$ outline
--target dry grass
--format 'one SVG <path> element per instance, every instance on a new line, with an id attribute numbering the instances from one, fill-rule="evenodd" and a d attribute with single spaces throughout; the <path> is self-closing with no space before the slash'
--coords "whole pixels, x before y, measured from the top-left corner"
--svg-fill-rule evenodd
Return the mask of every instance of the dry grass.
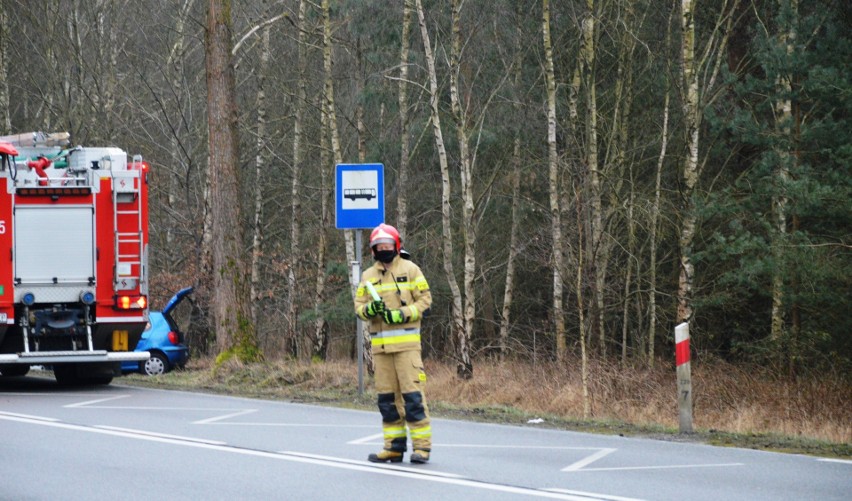
<path id="1" fill-rule="evenodd" d="M 697 429 L 743 434 L 774 434 L 808 438 L 843 444 L 852 443 L 852 407 L 849 402 L 852 386 L 838 379 L 793 381 L 779 379 L 767 373 L 744 370 L 718 360 L 710 365 L 697 364 L 693 369 L 694 424 Z M 452 367 L 436 364 L 430 367 L 431 377 L 428 390 L 431 400 L 471 406 L 506 406 L 522 409 L 528 413 L 557 416 L 570 420 L 582 420 L 583 398 L 579 364 L 571 363 L 559 367 L 555 364 L 540 364 L 534 367 L 515 362 L 501 364 L 478 363 L 473 381 L 458 381 Z M 627 423 L 643 427 L 676 429 L 679 423 L 674 368 L 640 369 L 593 363 L 590 367 L 591 420 Z"/>
<path id="2" fill-rule="evenodd" d="M 517 361 L 501 363 L 482 360 L 475 363 L 475 378 L 463 381 L 456 378 L 454 366 L 427 359 L 426 368 L 429 377 L 427 395 L 434 414 L 523 423 L 531 417 L 541 417 L 552 425 L 624 433 L 661 434 L 677 431 L 678 413 L 674 367 L 646 368 L 622 368 L 614 364 L 591 363 L 590 370 L 591 417 L 584 420 L 580 366 L 578 361 L 531 365 Z M 830 376 L 826 379 L 793 381 L 779 378 L 761 369 L 745 369 L 719 361 L 694 364 L 692 370 L 695 427 L 701 439 L 725 438 L 720 441 L 746 446 L 765 447 L 849 456 L 852 439 L 852 407 L 849 403 L 852 387 L 847 378 Z M 301 401 L 326 402 L 372 409 L 373 395 L 369 377 L 364 377 L 368 392 L 358 397 L 356 365 L 348 360 L 321 363 L 278 361 L 247 365 L 232 360 L 215 369 L 210 360 L 194 360 L 186 371 L 171 373 L 159 378 L 130 377 L 124 379 L 130 383 Z M 792 445 L 791 440 L 817 441 L 829 444 L 828 448 Z M 742 437 L 771 437 L 758 443 L 744 443 Z"/>

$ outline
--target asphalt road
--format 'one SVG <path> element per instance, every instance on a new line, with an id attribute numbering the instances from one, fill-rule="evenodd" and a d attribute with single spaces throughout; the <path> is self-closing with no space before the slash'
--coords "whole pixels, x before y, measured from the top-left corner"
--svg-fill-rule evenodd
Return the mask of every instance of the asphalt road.
<path id="1" fill-rule="evenodd" d="M 522 427 L 433 419 L 434 444 L 431 464 L 374 465 L 366 461 L 366 455 L 381 448 L 379 413 L 270 401 L 122 386 L 120 380 L 102 388 L 62 389 L 47 377 L 0 379 L 0 500 L 107 499 L 233 500 L 238 499 L 490 499 L 546 498 L 576 500 L 848 500 L 852 494 L 852 462 L 686 443 L 598 435 L 542 429 L 532 425 Z"/>

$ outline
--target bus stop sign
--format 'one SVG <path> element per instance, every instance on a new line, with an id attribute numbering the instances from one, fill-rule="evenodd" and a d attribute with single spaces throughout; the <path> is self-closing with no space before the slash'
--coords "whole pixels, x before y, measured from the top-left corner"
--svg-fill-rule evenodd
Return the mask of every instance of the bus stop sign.
<path id="1" fill-rule="evenodd" d="M 336 229 L 371 229 L 384 222 L 385 217 L 383 164 L 337 164 L 336 169 L 336 189 L 335 193 L 336 203 Z"/>

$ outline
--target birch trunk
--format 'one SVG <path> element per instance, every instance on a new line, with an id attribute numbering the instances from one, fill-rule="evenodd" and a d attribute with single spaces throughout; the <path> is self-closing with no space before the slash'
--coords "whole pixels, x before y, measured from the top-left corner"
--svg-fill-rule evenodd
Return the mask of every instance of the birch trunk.
<path id="1" fill-rule="evenodd" d="M 456 342 L 457 372 L 461 378 L 472 378 L 472 364 L 469 351 L 470 349 L 464 328 L 461 291 L 456 280 L 452 261 L 453 253 L 450 200 L 451 194 L 450 178 L 447 155 L 442 133 L 439 113 L 437 76 L 435 64 L 421 0 L 415 0 L 419 24 L 429 76 L 430 109 L 431 119 L 441 171 L 442 183 L 442 241 L 444 270 L 452 296 L 452 331 Z"/>
<path id="2" fill-rule="evenodd" d="M 343 163 L 337 122 L 333 80 L 332 39 L 329 0 L 322 0 L 323 30 L 323 57 L 325 76 L 325 97 L 326 101 L 325 108 L 327 114 L 333 159 L 335 164 Z M 355 251 L 354 234 L 352 230 L 344 230 L 346 260 L 347 264 L 355 260 Z M 349 273 L 350 289 L 353 300 L 357 284 Z M 322 164 L 324 169 L 326 164 Z"/>
<path id="3" fill-rule="evenodd" d="M 551 218 L 551 227 L 553 243 L 553 318 L 556 341 L 556 353 L 558 361 L 563 361 L 567 353 L 566 333 L 564 323 L 563 300 L 563 281 L 562 272 L 564 265 L 561 216 L 559 201 L 559 164 L 556 139 L 556 92 L 555 75 L 550 28 L 550 7 L 549 0 L 542 0 L 543 12 L 542 25 L 545 56 L 545 67 L 547 98 L 547 134 L 549 177 L 549 195 Z"/>
<path id="4" fill-rule="evenodd" d="M 699 161 L 699 135 L 702 105 L 699 81 L 700 68 L 709 68 L 712 59 L 712 68 L 705 72 L 704 93 L 711 95 L 722 64 L 739 0 L 724 1 L 699 63 L 695 57 L 695 34 L 693 0 L 681 0 L 681 21 L 682 105 L 686 134 L 686 153 L 683 160 L 682 183 L 680 193 L 682 209 L 679 241 L 680 255 L 680 268 L 677 297 L 678 301 L 676 320 L 678 324 L 690 321 L 693 316 L 693 307 L 692 300 L 694 276 L 694 267 L 692 261 L 692 249 L 697 223 L 695 211 L 694 189 L 700 176 Z"/>
<path id="5" fill-rule="evenodd" d="M 656 299 L 657 291 L 657 270 L 658 234 L 659 224 L 662 174 L 667 152 L 669 115 L 671 94 L 671 88 L 667 87 L 665 91 L 660 149 L 656 166 L 654 201 L 651 209 L 650 232 L 649 301 L 649 328 L 647 338 L 647 366 L 653 368 L 655 364 L 655 350 L 657 307 Z M 665 41 L 666 53 L 670 52 L 673 9 L 668 20 Z M 670 75 L 671 73 L 667 59 L 667 69 Z"/>
<path id="6" fill-rule="evenodd" d="M 472 165 L 468 135 L 468 118 L 460 103 L 459 90 L 460 61 L 462 48 L 460 18 L 461 0 L 452 0 L 452 39 L 450 59 L 450 87 L 451 107 L 455 123 L 459 150 L 460 175 L 462 202 L 462 220 L 464 251 L 464 267 L 463 282 L 464 286 L 463 333 L 465 346 L 469 345 L 472 335 L 476 304 L 474 285 L 476 261 L 475 256 L 475 246 L 474 207 L 472 185 Z M 472 376 L 472 367 L 461 367 L 459 375 L 466 379 Z"/>
<path id="7" fill-rule="evenodd" d="M 300 181 L 302 162 L 302 143 L 304 110 L 306 105 L 306 75 L 307 45 L 305 23 L 307 0 L 300 0 L 297 23 L 298 29 L 297 56 L 298 74 L 297 93 L 295 101 L 293 136 L 291 198 L 290 245 L 288 262 L 286 303 L 285 310 L 287 312 L 284 347 L 286 353 L 295 358 L 299 358 L 299 346 L 296 327 L 298 312 L 296 304 L 298 268 L 297 264 L 300 260 L 301 250 L 300 244 L 301 232 L 301 196 Z"/>
<path id="8" fill-rule="evenodd" d="M 722 64 L 725 59 L 726 49 L 740 0 L 725 0 L 722 4 L 700 61 L 695 61 L 695 22 L 693 8 L 693 0 L 681 0 L 681 49 L 683 69 L 682 75 L 683 99 L 682 107 L 686 129 L 686 153 L 684 157 L 681 194 L 683 209 L 680 234 L 680 276 L 678 280 L 678 305 L 676 319 L 677 323 L 686 322 L 692 319 L 693 314 L 692 301 L 692 290 L 695 272 L 692 262 L 692 247 L 698 221 L 695 211 L 694 189 L 700 174 L 698 158 L 699 131 L 701 126 L 701 111 L 704 104 L 700 95 L 711 95 Z M 699 75 L 701 68 L 709 68 L 712 59 L 712 68 L 707 71 L 703 91 L 699 83 Z"/>
<path id="9" fill-rule="evenodd" d="M 256 123 L 256 141 L 254 201 L 254 209 L 252 229 L 250 292 L 252 322 L 257 325 L 260 300 L 260 262 L 262 253 L 263 233 L 263 203 L 264 197 L 263 188 L 265 179 L 263 175 L 264 168 L 269 164 L 269 156 L 266 150 L 265 142 L 266 132 L 266 102 L 265 77 L 270 57 L 270 28 L 263 28 L 258 73 L 258 87 L 256 99 L 257 118 Z"/>
<path id="10" fill-rule="evenodd" d="M 577 262 L 577 276 L 575 284 L 575 293 L 577 298 L 578 314 L 578 323 L 579 339 L 581 350 L 581 378 L 583 401 L 583 415 L 584 419 L 588 419 L 591 414 L 591 408 L 589 390 L 589 379 L 588 358 L 585 333 L 584 300 L 582 281 L 584 264 L 583 260 L 584 248 L 582 235 L 582 231 L 578 231 Z M 582 207 L 580 198 L 579 189 L 575 187 L 576 209 L 577 225 L 578 229 L 582 227 Z"/>
<path id="11" fill-rule="evenodd" d="M 595 70 L 595 7 L 594 0 L 586 0 L 586 10 L 582 25 L 583 38 L 580 54 L 582 65 L 582 77 L 586 100 L 586 161 L 589 174 L 591 209 L 592 213 L 591 222 L 590 264 L 594 273 L 594 294 L 597 329 L 599 337 L 599 350 L 602 358 L 606 356 L 606 341 L 604 321 L 604 287 L 606 255 L 602 242 L 603 234 L 603 225 L 600 175 L 598 161 L 598 138 Z"/>
<path id="12" fill-rule="evenodd" d="M 187 19 L 196 0 L 186 0 L 180 10 L 175 23 L 175 30 L 176 38 L 167 60 L 166 67 L 170 75 L 170 91 L 175 97 L 174 110 L 181 110 L 181 102 L 184 95 L 182 81 L 182 76 L 184 60 L 185 37 L 184 33 Z M 173 124 L 171 128 L 172 133 L 170 137 L 170 153 L 173 166 L 184 165 L 181 152 L 185 151 L 181 144 L 181 138 L 177 132 L 183 128 Z M 167 193 L 167 201 L 169 209 L 173 211 L 178 201 L 181 175 L 170 175 L 166 184 Z M 172 245 L 175 239 L 173 225 L 169 224 L 166 228 L 166 241 L 169 248 L 163 249 L 174 257 Z"/>
<path id="13" fill-rule="evenodd" d="M 403 20 L 400 56 L 399 91 L 398 99 L 400 126 L 400 142 L 401 146 L 397 188 L 397 228 L 402 236 L 407 236 L 408 195 L 409 191 L 408 182 L 408 175 L 410 156 L 408 100 L 408 91 L 409 57 L 412 17 L 412 0 L 403 0 Z"/>
<path id="14" fill-rule="evenodd" d="M 622 367 L 626 367 L 629 340 L 628 336 L 629 332 L 629 318 L 630 294 L 633 266 L 636 253 L 636 244 L 634 212 L 635 196 L 634 180 L 632 174 L 633 170 L 631 165 L 631 174 L 630 193 L 628 203 L 628 214 L 627 212 L 628 226 L 627 261 L 625 265 L 626 269 L 625 275 L 622 317 L 621 363 Z"/>
<path id="15" fill-rule="evenodd" d="M 513 91 L 514 95 L 513 112 L 516 122 L 514 133 L 514 143 L 511 163 L 512 169 L 512 215 L 510 231 L 510 241 L 506 269 L 506 274 L 499 337 L 500 360 L 504 361 L 508 353 L 508 347 L 511 305 L 513 301 L 514 285 L 515 261 L 518 254 L 518 229 L 520 222 L 520 201 L 521 133 L 522 115 L 520 93 L 523 54 L 522 41 L 523 37 L 520 23 L 517 24 L 515 38 L 515 55 L 513 63 Z M 518 9 L 518 19 L 522 19 L 520 3 Z"/>
<path id="16" fill-rule="evenodd" d="M 653 368 L 655 360 L 655 346 L 657 307 L 656 301 L 657 287 L 657 258 L 658 244 L 657 239 L 659 220 L 661 193 L 661 181 L 663 168 L 667 150 L 670 95 L 670 90 L 667 88 L 664 99 L 663 120 L 661 135 L 661 145 L 656 167 L 656 171 L 654 201 L 651 210 L 650 233 L 649 298 L 649 310 L 650 316 L 649 323 L 647 356 L 648 366 Z M 670 36 L 670 32 L 667 32 L 667 40 Z"/>
<path id="17" fill-rule="evenodd" d="M 372 344 L 369 331 L 366 327 L 366 324 L 359 323 L 362 327 L 360 330 L 360 342 L 357 335 L 355 343 L 361 342 L 363 347 L 362 353 L 365 366 L 369 375 L 373 375 L 375 371 L 375 367 L 372 352 Z M 363 104 L 359 103 L 356 110 L 356 114 L 358 137 L 358 157 L 360 163 L 365 163 L 367 154 L 366 147 L 366 140 L 367 134 L 366 125 L 363 119 L 364 113 L 364 109 Z M 358 63 L 359 75 L 363 75 L 361 68 L 362 61 L 360 50 L 358 52 Z M 353 358 L 357 360 L 357 343 L 353 347 Z M 363 87 L 363 82 L 359 79 L 359 86 Z"/>
<path id="18" fill-rule="evenodd" d="M 775 231 L 773 241 L 773 255 L 775 262 L 773 267 L 772 288 L 771 337 L 775 342 L 783 339 L 785 323 L 784 306 L 784 289 L 783 266 L 784 256 L 783 247 L 787 230 L 787 205 L 786 186 L 789 180 L 789 170 L 793 157 L 787 145 L 791 143 L 792 105 L 792 77 L 788 74 L 780 74 L 776 83 L 777 94 L 783 97 L 775 102 L 776 135 L 782 144 L 776 150 L 779 159 L 775 174 L 776 190 L 773 199 L 773 210 Z M 789 11 L 786 25 L 781 27 L 778 37 L 779 47 L 788 58 L 792 57 L 797 37 L 796 23 L 798 7 L 798 0 L 779 0 L 779 7 L 784 15 L 785 10 Z"/>
<path id="19" fill-rule="evenodd" d="M 315 270 L 314 309 L 315 318 L 314 331 L 312 335 L 312 356 L 324 359 L 324 347 L 327 347 L 324 334 L 327 330 L 325 320 L 322 315 L 322 307 L 325 297 L 325 276 L 327 245 L 327 227 L 330 219 L 326 193 L 327 187 L 327 172 L 330 161 L 329 152 L 329 130 L 330 114 L 327 108 L 329 104 L 326 96 L 322 101 L 321 108 L 320 159 L 320 180 L 321 220 L 317 232 L 318 236 L 316 266 Z M 324 9 L 328 4 L 324 3 Z"/>
<path id="20" fill-rule="evenodd" d="M 692 248 L 697 219 L 694 206 L 693 193 L 698 177 L 699 113 L 699 93 L 698 76 L 695 63 L 695 34 L 693 0 L 681 0 L 681 22 L 682 36 L 681 43 L 683 98 L 682 104 L 686 134 L 686 153 L 683 160 L 681 193 L 682 209 L 679 244 L 680 252 L 680 269 L 677 296 L 678 302 L 676 323 L 689 322 L 693 315 L 692 294 L 693 290 L 694 268 L 692 261 Z"/>

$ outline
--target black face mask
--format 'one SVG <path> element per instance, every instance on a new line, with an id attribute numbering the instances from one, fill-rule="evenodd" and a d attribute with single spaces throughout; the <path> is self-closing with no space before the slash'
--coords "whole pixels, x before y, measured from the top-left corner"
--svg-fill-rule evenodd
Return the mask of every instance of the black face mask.
<path id="1" fill-rule="evenodd" d="M 397 253 L 395 250 L 384 250 L 380 251 L 376 251 L 374 256 L 376 260 L 388 264 L 392 262 Z"/>

